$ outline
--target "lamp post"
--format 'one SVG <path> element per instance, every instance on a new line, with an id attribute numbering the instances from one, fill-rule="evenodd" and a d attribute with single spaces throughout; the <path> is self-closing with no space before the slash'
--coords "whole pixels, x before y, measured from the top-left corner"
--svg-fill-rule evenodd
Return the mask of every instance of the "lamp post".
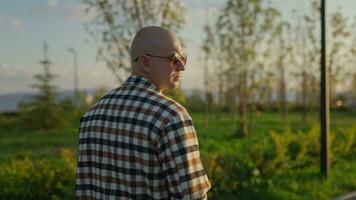
<path id="1" fill-rule="evenodd" d="M 326 0 L 321 0 L 321 5 L 320 9 L 321 15 L 321 58 L 320 62 L 321 66 L 321 74 L 320 78 L 321 82 L 320 109 L 320 114 L 321 136 L 321 153 L 320 166 L 321 172 L 327 179 L 329 172 L 330 165 L 329 156 L 330 147 L 329 136 L 330 117 L 329 106 L 329 71 L 326 65 L 326 29 L 325 18 L 326 14 L 325 3 Z"/>
<path id="2" fill-rule="evenodd" d="M 73 54 L 74 62 L 74 96 L 76 105 L 79 106 L 79 97 L 78 80 L 78 68 L 77 57 L 77 53 L 75 49 L 69 47 L 68 50 L 69 52 Z"/>

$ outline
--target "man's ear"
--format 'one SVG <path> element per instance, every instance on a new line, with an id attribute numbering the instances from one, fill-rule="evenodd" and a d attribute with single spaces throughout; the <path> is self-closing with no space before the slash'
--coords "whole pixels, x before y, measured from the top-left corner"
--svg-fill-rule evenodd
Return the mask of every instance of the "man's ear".
<path id="1" fill-rule="evenodd" d="M 143 71 L 145 72 L 149 72 L 150 70 L 150 61 L 148 56 L 144 55 L 143 54 L 140 58 L 140 62 L 142 66 Z"/>

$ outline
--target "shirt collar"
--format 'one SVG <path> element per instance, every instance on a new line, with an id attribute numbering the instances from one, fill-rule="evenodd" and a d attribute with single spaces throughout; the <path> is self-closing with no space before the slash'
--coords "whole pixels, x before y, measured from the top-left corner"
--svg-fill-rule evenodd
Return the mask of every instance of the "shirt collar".
<path id="1" fill-rule="evenodd" d="M 132 75 L 129 76 L 123 84 L 124 85 L 134 85 L 140 87 L 142 87 L 150 89 L 157 91 L 158 91 L 158 88 L 151 82 L 145 78 L 141 76 L 132 74 Z"/>

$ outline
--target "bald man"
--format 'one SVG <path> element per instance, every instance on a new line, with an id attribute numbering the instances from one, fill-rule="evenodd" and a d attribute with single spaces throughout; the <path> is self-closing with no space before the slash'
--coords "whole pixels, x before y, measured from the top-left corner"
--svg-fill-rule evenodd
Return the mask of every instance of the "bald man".
<path id="1" fill-rule="evenodd" d="M 185 108 L 175 101 L 163 95 L 162 91 L 176 88 L 186 67 L 187 57 L 184 53 L 180 42 L 175 33 L 162 27 L 150 26 L 139 30 L 132 42 L 130 49 L 132 65 L 132 75 L 119 87 L 113 90 L 99 100 L 80 120 L 80 126 L 76 189 L 76 199 L 206 199 L 210 184 L 201 162 L 197 137 L 192 120 Z"/>

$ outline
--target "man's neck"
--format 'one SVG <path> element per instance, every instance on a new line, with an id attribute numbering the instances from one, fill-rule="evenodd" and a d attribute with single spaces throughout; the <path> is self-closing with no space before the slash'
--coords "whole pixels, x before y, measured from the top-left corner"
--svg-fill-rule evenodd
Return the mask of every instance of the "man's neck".
<path id="1" fill-rule="evenodd" d="M 133 74 L 131 75 L 135 75 L 140 76 L 146 79 L 151 83 L 155 85 L 157 88 L 159 93 L 161 93 L 164 91 L 158 87 L 154 82 L 155 81 L 151 81 L 153 80 L 147 75 L 146 74 L 135 71 L 131 73 Z"/>

